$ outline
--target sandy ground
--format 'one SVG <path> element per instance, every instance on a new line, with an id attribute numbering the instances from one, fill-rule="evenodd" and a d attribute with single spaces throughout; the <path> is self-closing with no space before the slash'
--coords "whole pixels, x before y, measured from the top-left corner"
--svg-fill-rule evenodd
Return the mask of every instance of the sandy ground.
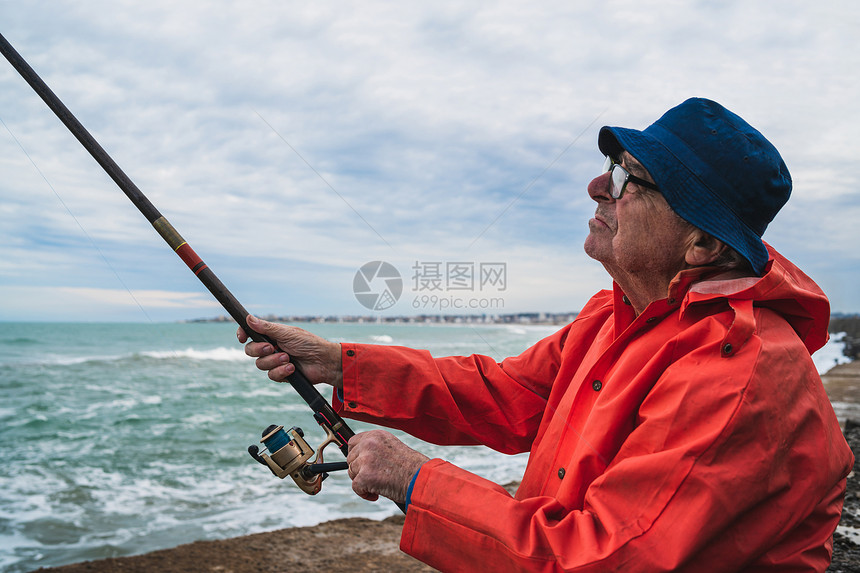
<path id="1" fill-rule="evenodd" d="M 42 568 L 37 571 L 54 573 L 113 572 L 127 573 L 176 572 L 199 573 L 262 573 L 304 570 L 326 571 L 330 573 L 349 572 L 414 572 L 434 570 L 399 551 L 399 539 L 404 517 L 396 516 L 380 522 L 359 518 L 337 520 L 311 527 L 286 529 L 217 541 L 202 541 L 140 555 L 73 564 L 54 568 Z M 856 464 L 850 477 L 841 526 L 834 538 L 834 558 L 828 572 L 860 573 L 860 546 L 854 540 L 860 541 L 860 464 Z M 860 403 L 860 361 L 834 367 L 823 379 L 831 400 Z M 856 456 L 860 453 L 860 421 L 846 424 L 846 436 Z"/>

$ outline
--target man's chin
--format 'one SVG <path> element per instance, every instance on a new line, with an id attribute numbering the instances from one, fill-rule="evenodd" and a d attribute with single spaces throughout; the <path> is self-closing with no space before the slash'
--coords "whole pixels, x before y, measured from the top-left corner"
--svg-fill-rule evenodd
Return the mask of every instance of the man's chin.
<path id="1" fill-rule="evenodd" d="M 600 262 L 606 261 L 607 250 L 607 246 L 605 245 L 605 241 L 601 241 L 600 237 L 595 236 L 593 230 L 586 238 L 584 244 L 584 251 L 589 257 Z"/>

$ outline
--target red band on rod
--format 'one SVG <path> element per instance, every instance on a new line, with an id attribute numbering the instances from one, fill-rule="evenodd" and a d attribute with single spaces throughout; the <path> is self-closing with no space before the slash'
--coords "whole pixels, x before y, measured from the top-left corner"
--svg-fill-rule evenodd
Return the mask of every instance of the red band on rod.
<path id="1" fill-rule="evenodd" d="M 189 268 L 197 273 L 200 269 L 195 269 L 196 266 L 203 262 L 202 260 L 190 246 L 187 242 L 185 242 L 175 249 L 176 252 Z"/>

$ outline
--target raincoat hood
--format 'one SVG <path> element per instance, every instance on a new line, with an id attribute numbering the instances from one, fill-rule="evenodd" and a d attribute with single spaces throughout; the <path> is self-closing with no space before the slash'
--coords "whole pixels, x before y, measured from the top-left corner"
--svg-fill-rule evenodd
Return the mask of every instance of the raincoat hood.
<path id="1" fill-rule="evenodd" d="M 755 307 L 770 308 L 788 322 L 811 354 L 823 347 L 829 338 L 828 330 L 830 307 L 827 297 L 813 280 L 769 245 L 765 244 L 769 254 L 769 260 L 761 277 L 747 277 L 722 280 L 717 276 L 695 282 L 685 280 L 681 272 L 670 287 L 670 298 L 674 289 L 683 289 L 686 284 L 689 288 L 681 308 L 682 316 L 694 306 L 724 300 L 734 308 L 744 301 L 752 302 Z"/>

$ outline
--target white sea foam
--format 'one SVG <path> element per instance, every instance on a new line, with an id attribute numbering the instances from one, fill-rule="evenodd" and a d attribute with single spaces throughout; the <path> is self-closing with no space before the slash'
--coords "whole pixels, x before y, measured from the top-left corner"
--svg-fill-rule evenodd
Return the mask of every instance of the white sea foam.
<path id="1" fill-rule="evenodd" d="M 141 352 L 139 355 L 157 359 L 187 359 L 203 361 L 225 361 L 232 362 L 249 361 L 250 359 L 241 348 L 234 348 L 218 347 L 218 348 L 207 350 L 199 350 L 192 348 L 187 348 L 183 350 L 157 351 L 151 351 Z"/>
<path id="2" fill-rule="evenodd" d="M 284 395 L 284 391 L 283 387 L 275 384 L 266 384 L 264 383 L 243 394 L 247 397 L 256 398 L 258 397 L 271 398 L 279 398 Z"/>
<path id="3" fill-rule="evenodd" d="M 0 507 L 0 518 L 7 520 L 15 520 L 25 522 L 52 516 L 51 507 L 46 495 L 32 491 L 33 476 L 27 475 L 20 475 L 7 480 L 8 492 L 22 493 L 26 495 L 15 496 L 10 499 L 6 499 Z"/>
<path id="4" fill-rule="evenodd" d="M 368 338 L 373 342 L 377 344 L 391 344 L 394 342 L 394 338 L 389 335 L 370 335 Z"/>
<path id="5" fill-rule="evenodd" d="M 119 355 L 95 355 L 91 356 L 77 356 L 73 357 L 63 356 L 46 356 L 42 361 L 36 362 L 43 364 L 50 365 L 67 366 L 83 364 L 94 362 L 111 362 L 128 358 L 127 356 Z"/>
<path id="6" fill-rule="evenodd" d="M 141 351 L 130 354 L 73 356 L 54 355 L 41 357 L 32 364 L 38 364 L 62 366 L 80 365 L 90 363 L 107 363 L 132 360 L 136 357 L 144 357 L 159 360 L 175 360 L 180 359 L 202 361 L 244 362 L 251 360 L 241 348 L 218 347 L 213 349 L 205 350 L 200 350 L 193 348 L 186 348 L 182 350 L 163 350 Z"/>
<path id="7" fill-rule="evenodd" d="M 212 414 L 206 413 L 194 413 L 182 419 L 184 423 L 193 428 L 200 426 L 201 427 L 207 427 L 211 425 L 216 425 L 220 423 L 222 416 L 217 414 L 213 416 Z"/>
<path id="8" fill-rule="evenodd" d="M 844 332 L 839 334 L 832 335 L 830 339 L 823 347 L 813 354 L 813 360 L 819 373 L 823 374 L 838 364 L 845 363 L 850 361 L 843 353 L 845 345 L 843 341 Z"/>

